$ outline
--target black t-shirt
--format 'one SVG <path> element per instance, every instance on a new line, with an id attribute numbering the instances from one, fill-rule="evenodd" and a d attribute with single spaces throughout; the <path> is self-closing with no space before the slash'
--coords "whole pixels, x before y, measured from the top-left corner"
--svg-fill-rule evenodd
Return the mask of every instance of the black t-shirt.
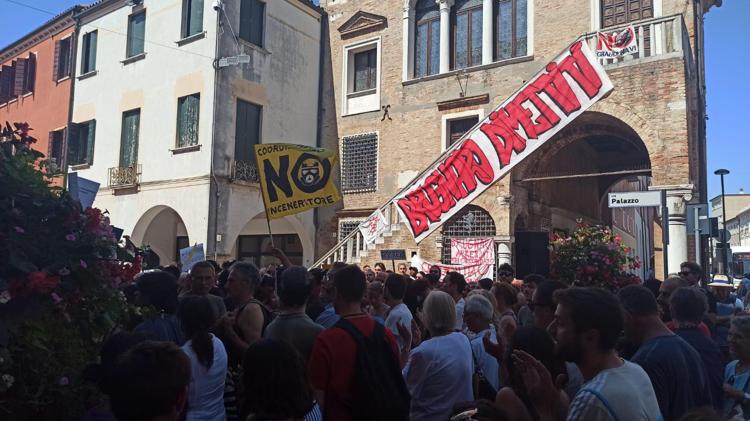
<path id="1" fill-rule="evenodd" d="M 643 343 L 631 360 L 642 367 L 651 380 L 662 415 L 665 420 L 678 420 L 688 409 L 704 406 L 713 406 L 713 401 L 711 393 L 705 393 L 710 387 L 709 378 L 702 360 L 695 349 L 679 336 L 670 334 L 653 338 Z"/>

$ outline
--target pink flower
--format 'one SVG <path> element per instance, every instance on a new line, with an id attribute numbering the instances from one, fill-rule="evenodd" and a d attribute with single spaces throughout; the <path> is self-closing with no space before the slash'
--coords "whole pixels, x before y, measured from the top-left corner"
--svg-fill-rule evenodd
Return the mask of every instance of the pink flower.
<path id="1" fill-rule="evenodd" d="M 68 241 L 76 241 L 77 237 L 73 234 L 69 234 L 65 236 L 65 239 Z"/>
<path id="2" fill-rule="evenodd" d="M 15 232 L 21 234 L 25 233 L 25 231 L 22 227 L 16 226 L 14 228 Z"/>
<path id="3" fill-rule="evenodd" d="M 87 268 L 87 264 L 84 260 L 80 260 L 80 262 L 79 262 L 81 267 L 85 269 Z"/>

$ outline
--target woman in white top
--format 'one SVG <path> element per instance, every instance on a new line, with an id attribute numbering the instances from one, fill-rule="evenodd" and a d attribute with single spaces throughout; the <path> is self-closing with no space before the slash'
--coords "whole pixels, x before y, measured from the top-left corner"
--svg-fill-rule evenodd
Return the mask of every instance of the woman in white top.
<path id="1" fill-rule="evenodd" d="M 441 291 L 433 291 L 427 297 L 423 306 L 423 321 L 431 337 L 412 350 L 403 371 L 404 378 L 411 396 L 410 421 L 448 419 L 455 403 L 473 400 L 472 380 L 473 366 L 470 342 L 461 332 L 454 332 L 456 320 L 455 302 L 451 296 Z"/>
<path id="2" fill-rule="evenodd" d="M 191 360 L 191 381 L 189 389 L 186 420 L 190 421 L 215 420 L 222 421 L 226 420 L 226 413 L 223 399 L 228 362 L 227 355 L 223 343 L 208 331 L 215 321 L 214 312 L 208 299 L 203 296 L 187 296 L 180 302 L 178 314 L 187 341 L 182 348 Z"/>

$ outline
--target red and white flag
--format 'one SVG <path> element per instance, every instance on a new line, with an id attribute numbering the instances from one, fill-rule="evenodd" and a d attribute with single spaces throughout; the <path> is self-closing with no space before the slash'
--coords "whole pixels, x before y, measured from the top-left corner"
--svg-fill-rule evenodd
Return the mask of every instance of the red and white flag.
<path id="1" fill-rule="evenodd" d="M 598 40 L 596 55 L 599 58 L 614 58 L 624 56 L 630 54 L 635 54 L 639 52 L 635 28 L 631 25 L 620 32 L 611 33 L 597 32 L 597 42 Z"/>

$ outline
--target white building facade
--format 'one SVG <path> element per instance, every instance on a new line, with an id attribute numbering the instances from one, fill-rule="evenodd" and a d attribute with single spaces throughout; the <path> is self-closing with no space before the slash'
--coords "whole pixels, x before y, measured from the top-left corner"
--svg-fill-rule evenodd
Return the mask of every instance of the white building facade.
<path id="1" fill-rule="evenodd" d="M 71 136 L 68 144 L 70 171 L 102 184 L 94 205 L 109 212 L 113 225 L 120 227 L 137 246 L 149 246 L 159 255 L 162 266 L 179 260 L 179 249 L 195 244 L 204 244 L 208 257 L 219 260 L 244 259 L 263 265 L 272 260 L 268 251 L 268 231 L 253 155 L 254 143 L 318 144 L 318 127 L 321 12 L 305 0 L 224 0 L 217 9 L 210 0 L 101 0 L 82 12 L 78 18 L 80 24 Z M 312 211 L 272 221 L 276 246 L 287 252 L 294 263 L 310 265 L 314 256 L 315 228 Z"/>

